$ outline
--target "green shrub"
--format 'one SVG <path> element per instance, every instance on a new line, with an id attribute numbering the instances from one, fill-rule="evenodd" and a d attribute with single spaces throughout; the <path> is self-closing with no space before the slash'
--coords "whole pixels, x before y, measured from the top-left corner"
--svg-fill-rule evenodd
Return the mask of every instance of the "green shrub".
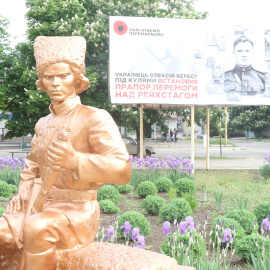
<path id="1" fill-rule="evenodd" d="M 142 172 L 138 171 L 134 169 L 133 168 L 132 173 L 129 184 L 130 184 L 135 188 L 133 189 L 137 189 L 137 186 L 142 182 L 146 181 L 145 178 L 145 177 Z"/>
<path id="2" fill-rule="evenodd" d="M 270 216 L 270 202 L 268 201 L 266 202 L 264 202 L 260 204 L 255 208 L 253 212 L 257 218 L 258 225 L 261 226 L 262 220 L 266 218 L 269 213 Z"/>
<path id="3" fill-rule="evenodd" d="M 5 202 L 11 201 L 10 200 L 10 196 L 9 198 L 4 197 L 0 197 L 0 201 Z"/>
<path id="4" fill-rule="evenodd" d="M 158 179 L 155 182 L 155 184 L 157 188 L 158 192 L 168 192 L 173 185 L 173 183 L 171 179 L 164 177 L 162 177 Z"/>
<path id="5" fill-rule="evenodd" d="M 102 201 L 103 200 L 107 200 L 105 199 L 111 200 L 116 206 L 119 203 L 121 196 L 118 191 L 114 186 L 108 185 L 104 185 L 106 186 L 102 186 L 98 191 L 97 198 L 98 202 Z"/>
<path id="6" fill-rule="evenodd" d="M 190 236 L 189 234 L 182 235 L 181 233 L 177 233 L 177 237 L 176 240 L 172 241 L 172 236 L 169 236 L 161 243 L 160 248 L 161 252 L 167 255 L 172 257 L 172 253 L 178 254 L 176 253 L 180 251 L 178 244 L 179 243 L 183 243 L 183 248 L 180 248 L 185 251 L 187 248 L 187 242 L 190 250 L 189 254 L 193 254 L 193 258 L 197 257 L 197 255 L 201 254 L 205 254 L 206 247 L 206 243 L 205 241 L 199 233 L 194 233 Z M 189 241 L 192 237 L 193 241 Z"/>
<path id="7" fill-rule="evenodd" d="M 170 190 L 168 192 L 169 200 L 172 200 L 176 198 L 177 196 L 177 190 L 174 188 L 170 188 Z"/>
<path id="8" fill-rule="evenodd" d="M 114 203 L 110 200 L 106 199 L 107 200 L 102 200 L 99 202 L 100 206 L 100 209 L 105 213 L 111 214 L 114 213 L 119 213 L 120 211 L 120 209 L 116 207 Z"/>
<path id="9" fill-rule="evenodd" d="M 137 188 L 136 193 L 141 197 L 145 197 L 149 195 L 156 195 L 157 193 L 157 189 L 154 183 L 153 183 L 149 181 L 145 181 L 141 183 L 140 183 Z"/>
<path id="10" fill-rule="evenodd" d="M 146 236 L 151 234 L 150 222 L 146 219 L 144 215 L 138 212 L 134 211 L 128 211 L 118 217 L 119 230 L 118 228 L 118 230 L 121 236 L 124 236 L 124 229 L 121 230 L 120 227 L 124 225 L 125 221 L 128 221 L 131 225 L 131 230 L 136 227 L 138 227 L 140 230 L 140 234 Z"/>
<path id="11" fill-rule="evenodd" d="M 15 194 L 19 193 L 18 192 L 18 187 L 15 185 L 10 184 L 11 190 L 12 188 L 12 193 Z"/>
<path id="12" fill-rule="evenodd" d="M 183 193 L 182 196 L 185 200 L 187 200 L 191 207 L 192 211 L 194 211 L 197 207 L 197 202 L 195 200 L 195 196 L 193 194 L 187 193 Z"/>
<path id="13" fill-rule="evenodd" d="M 236 220 L 222 216 L 218 216 L 220 217 L 214 219 L 212 222 L 212 230 L 213 232 L 211 236 L 212 239 L 216 244 L 219 237 L 222 241 L 222 239 L 224 235 L 223 231 L 225 230 L 223 229 L 229 228 L 231 229 L 233 238 L 234 238 L 233 245 L 234 247 L 237 242 L 238 241 L 245 236 L 245 231 L 243 228 Z M 233 235 L 233 231 L 235 230 L 236 236 Z"/>
<path id="14" fill-rule="evenodd" d="M 5 211 L 5 209 L 1 207 L 0 208 L 0 217 L 2 217 L 2 216 Z"/>
<path id="15" fill-rule="evenodd" d="M 176 218 L 178 222 L 182 221 L 188 216 L 192 216 L 192 210 L 190 204 L 183 198 L 176 198 L 172 200 L 167 204 L 161 207 L 161 208 L 159 212 L 159 217 L 165 221 L 168 221 L 172 223 Z"/>
<path id="16" fill-rule="evenodd" d="M 229 212 L 229 213 L 224 216 L 235 220 L 242 226 L 245 231 L 246 234 L 248 235 L 254 232 L 258 229 L 256 225 L 256 227 L 257 229 L 254 228 L 256 217 L 254 214 L 246 210 L 233 210 Z"/>
<path id="17" fill-rule="evenodd" d="M 4 181 L 0 180 L 0 197 L 5 197 L 7 198 L 12 196 L 13 195 L 11 186 Z"/>
<path id="18" fill-rule="evenodd" d="M 141 206 L 141 207 L 145 209 L 148 213 L 156 215 L 158 215 L 161 207 L 166 204 L 166 203 L 165 199 L 160 197 L 156 195 L 149 195 L 142 201 Z"/>
<path id="19" fill-rule="evenodd" d="M 259 171 L 262 177 L 266 180 L 270 178 L 270 164 L 266 164 L 262 165 L 259 169 Z"/>
<path id="20" fill-rule="evenodd" d="M 183 193 L 187 193 L 194 194 L 196 193 L 196 187 L 193 181 L 194 180 L 192 180 L 188 178 L 180 178 L 182 179 L 178 179 L 174 184 L 174 188 L 176 188 L 178 197 L 179 196 L 182 196 Z"/>
<path id="21" fill-rule="evenodd" d="M 120 193 L 128 193 L 132 192 L 134 188 L 133 187 L 132 185 L 128 184 L 124 185 L 119 185 L 117 188 L 117 189 L 119 192 Z"/>
<path id="22" fill-rule="evenodd" d="M 270 240 L 265 238 L 262 238 L 260 235 L 253 233 L 252 234 L 244 237 L 237 242 L 235 249 L 236 254 L 243 259 L 248 260 L 246 261 L 251 261 L 251 252 L 255 257 L 259 258 L 262 257 L 262 245 L 264 249 L 266 254 L 270 252 Z"/>

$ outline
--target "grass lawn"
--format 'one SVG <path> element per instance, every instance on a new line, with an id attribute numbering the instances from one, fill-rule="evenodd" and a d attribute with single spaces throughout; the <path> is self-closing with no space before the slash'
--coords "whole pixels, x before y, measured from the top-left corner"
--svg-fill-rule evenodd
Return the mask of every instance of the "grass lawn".
<path id="1" fill-rule="evenodd" d="M 243 200 L 247 199 L 250 206 L 250 210 L 253 210 L 255 206 L 262 202 L 270 200 L 269 193 L 270 195 L 270 183 L 262 178 L 258 170 L 212 170 L 208 171 L 202 170 L 196 170 L 194 176 L 194 180 L 198 190 L 202 192 L 206 191 L 208 195 L 209 199 L 215 195 L 213 195 L 216 190 L 223 191 L 223 202 L 221 206 L 221 212 L 225 212 L 231 209 L 237 207 L 234 199 L 238 199 L 242 198 Z"/>
<path id="2" fill-rule="evenodd" d="M 236 147 L 238 146 L 232 142 L 228 140 L 227 139 L 227 143 L 225 143 L 225 139 L 223 138 L 222 137 L 221 144 L 222 146 L 226 146 L 224 145 Z M 210 138 L 209 140 L 209 144 L 212 145 L 220 145 L 220 141 L 219 138 Z M 203 142 L 203 140 L 195 140 L 195 144 L 196 143 L 202 144 Z"/>

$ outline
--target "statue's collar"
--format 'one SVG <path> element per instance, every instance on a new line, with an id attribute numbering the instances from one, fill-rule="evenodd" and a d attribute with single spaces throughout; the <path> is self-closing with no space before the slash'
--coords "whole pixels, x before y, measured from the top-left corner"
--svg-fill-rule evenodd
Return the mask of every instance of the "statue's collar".
<path id="1" fill-rule="evenodd" d="M 76 96 L 72 98 L 67 100 L 60 104 L 56 105 L 50 104 L 49 108 L 51 112 L 54 116 L 64 115 L 69 112 L 73 109 L 79 104 L 81 104 L 80 97 L 78 96 Z"/>

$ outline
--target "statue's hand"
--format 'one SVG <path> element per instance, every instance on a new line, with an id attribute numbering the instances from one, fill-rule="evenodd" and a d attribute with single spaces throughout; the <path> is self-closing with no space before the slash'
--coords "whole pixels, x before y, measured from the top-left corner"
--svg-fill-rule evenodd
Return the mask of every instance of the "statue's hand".
<path id="1" fill-rule="evenodd" d="M 77 158 L 75 149 L 69 144 L 66 142 L 61 141 L 57 140 L 54 140 L 48 148 L 48 161 L 49 165 L 53 168 L 56 167 L 60 167 L 66 169 L 76 170 L 77 168 L 77 164 L 76 160 Z"/>
<path id="2" fill-rule="evenodd" d="M 22 193 L 13 197 L 11 201 L 9 203 L 6 210 L 7 215 L 9 213 L 13 213 L 20 212 L 25 210 L 25 205 L 28 197 L 28 193 Z"/>

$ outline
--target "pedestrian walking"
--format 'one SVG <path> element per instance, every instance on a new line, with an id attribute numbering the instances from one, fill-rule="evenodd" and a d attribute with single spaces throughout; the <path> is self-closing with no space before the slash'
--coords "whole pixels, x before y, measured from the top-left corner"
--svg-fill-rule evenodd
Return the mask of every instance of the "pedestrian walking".
<path id="1" fill-rule="evenodd" d="M 178 141 L 177 140 L 177 135 L 178 133 L 175 127 L 173 132 L 174 138 L 174 142 Z"/>
<path id="2" fill-rule="evenodd" d="M 174 134 L 172 129 L 170 129 L 170 134 L 171 142 L 173 142 L 173 138 Z"/>
<path id="3" fill-rule="evenodd" d="M 166 132 L 163 133 L 164 138 L 164 142 L 168 141 L 167 140 L 167 137 L 168 133 Z"/>

